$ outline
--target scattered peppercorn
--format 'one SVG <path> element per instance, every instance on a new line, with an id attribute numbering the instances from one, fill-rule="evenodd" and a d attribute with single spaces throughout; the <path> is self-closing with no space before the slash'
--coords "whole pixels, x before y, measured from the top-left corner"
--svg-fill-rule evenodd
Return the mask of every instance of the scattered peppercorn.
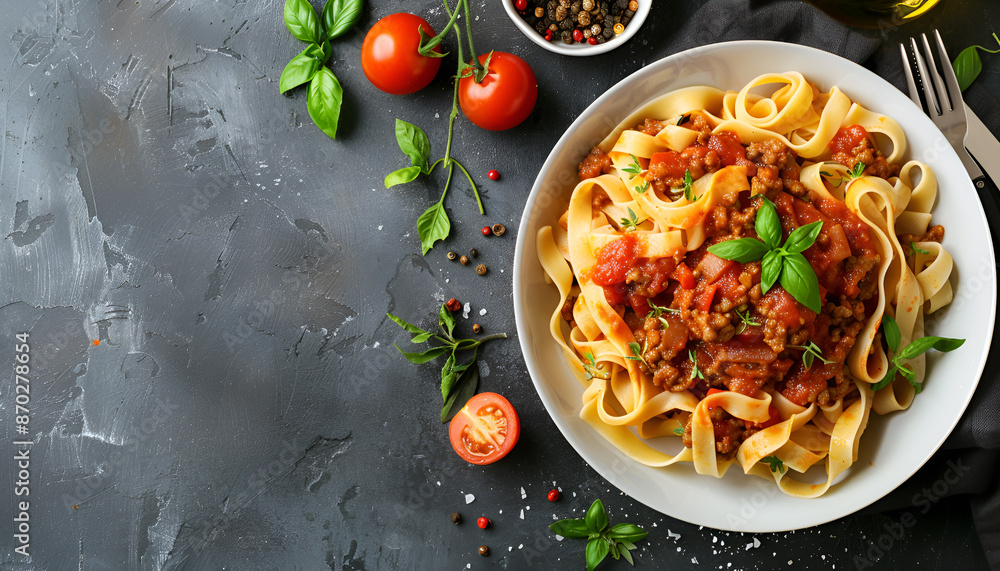
<path id="1" fill-rule="evenodd" d="M 451 251 L 448 251 L 446 255 L 449 260 L 454 260 L 457 258 L 457 254 L 455 252 Z"/>
<path id="2" fill-rule="evenodd" d="M 621 34 L 624 30 L 624 26 L 620 23 L 614 25 L 613 29 L 615 34 Z"/>
<path id="3" fill-rule="evenodd" d="M 456 298 L 452 298 L 446 302 L 446 307 L 449 311 L 453 312 L 457 311 L 461 308 L 461 304 Z"/>
<path id="4" fill-rule="evenodd" d="M 500 177 L 500 173 L 496 170 L 490 170 L 487 175 L 490 180 L 494 180 L 495 181 L 499 179 Z"/>
<path id="5" fill-rule="evenodd" d="M 525 11 L 527 8 L 527 0 L 516 0 L 515 2 L 515 6 L 517 10 L 521 11 Z"/>
<path id="6" fill-rule="evenodd" d="M 469 261 L 469 259 L 467 256 L 463 255 L 464 256 L 461 256 L 459 260 L 462 265 L 467 265 Z"/>
<path id="7" fill-rule="evenodd" d="M 455 524 L 457 524 L 461 523 L 462 519 L 461 515 L 457 512 L 453 512 L 450 517 L 451 521 Z"/>
<path id="8" fill-rule="evenodd" d="M 478 257 L 479 253 L 479 252 L 477 249 L 473 248 L 471 249 L 470 250 L 470 256 L 472 256 L 474 258 Z"/>
<path id="9" fill-rule="evenodd" d="M 487 518 L 485 517 L 479 517 L 477 520 L 477 524 L 481 529 L 485 529 L 491 525 L 491 521 Z"/>
<path id="10" fill-rule="evenodd" d="M 483 545 L 478 548 L 479 555 L 484 556 L 484 557 L 489 555 L 490 551 L 488 547 L 489 546 Z"/>
<path id="11" fill-rule="evenodd" d="M 587 40 L 589 45 L 597 45 L 598 41 L 597 42 L 597 38 L 592 36 Z"/>
<path id="12" fill-rule="evenodd" d="M 484 264 L 481 264 L 477 265 L 476 270 L 477 274 L 481 275 L 485 275 L 487 272 L 487 268 Z"/>
<path id="13" fill-rule="evenodd" d="M 560 498 L 560 494 L 558 490 L 557 489 L 553 489 L 548 493 L 547 498 L 550 502 L 554 502 L 558 500 Z"/>
<path id="14" fill-rule="evenodd" d="M 504 234 L 506 229 L 505 228 L 502 224 L 497 223 L 493 225 L 491 229 L 493 234 L 497 236 L 500 236 Z"/>
<path id="15" fill-rule="evenodd" d="M 489 226 L 485 226 L 482 230 L 482 234 L 485 236 L 489 236 L 491 233 L 491 229 Z"/>
<path id="16" fill-rule="evenodd" d="M 579 29 L 575 29 L 572 33 L 572 37 L 575 42 L 583 42 L 583 33 Z M 580 25 L 589 25 L 589 15 L 585 24 L 582 20 Z M 588 13 L 584 13 L 580 16 L 586 15 Z"/>
<path id="17" fill-rule="evenodd" d="M 481 325 L 477 323 L 473 325 L 473 332 L 477 334 L 481 333 L 483 329 Z"/>

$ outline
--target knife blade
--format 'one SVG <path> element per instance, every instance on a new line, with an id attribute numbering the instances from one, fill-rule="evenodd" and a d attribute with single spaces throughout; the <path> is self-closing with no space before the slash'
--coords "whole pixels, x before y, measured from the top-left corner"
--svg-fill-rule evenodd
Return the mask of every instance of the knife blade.
<path id="1" fill-rule="evenodd" d="M 965 140 L 965 146 L 989 176 L 995 185 L 1000 186 L 1000 142 L 989 130 L 977 115 L 966 104 L 966 111 L 968 130 Z"/>

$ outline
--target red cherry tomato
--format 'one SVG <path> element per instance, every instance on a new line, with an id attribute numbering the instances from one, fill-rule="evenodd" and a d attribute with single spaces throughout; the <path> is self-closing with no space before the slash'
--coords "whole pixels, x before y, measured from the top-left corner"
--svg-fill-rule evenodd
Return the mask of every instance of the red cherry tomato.
<path id="1" fill-rule="evenodd" d="M 471 122 L 484 129 L 496 131 L 508 129 L 520 124 L 529 116 L 535 105 L 538 91 L 536 77 L 531 68 L 524 60 L 515 55 L 503 52 L 493 52 L 488 68 L 488 73 L 481 83 L 476 83 L 473 77 L 465 77 L 460 80 L 459 89 L 459 103 L 463 112 Z M 480 63 L 485 65 L 488 55 L 479 56 Z"/>
<path id="2" fill-rule="evenodd" d="M 413 93 L 427 86 L 433 79 L 439 70 L 441 62 L 440 58 L 431 58 L 420 55 L 417 51 L 420 43 L 420 35 L 418 29 L 423 29 L 428 36 L 434 36 L 435 32 L 425 20 L 418 16 L 406 13 L 395 13 L 387 16 L 377 22 L 369 31 L 364 40 L 361 52 L 362 67 L 366 76 L 375 87 L 390 94 L 401 95 Z M 440 52 L 440 46 L 436 46 L 435 51 Z"/>
<path id="3" fill-rule="evenodd" d="M 451 443 L 457 454 L 470 463 L 482 465 L 495 462 L 510 452 L 518 440 L 520 427 L 518 415 L 508 400 L 499 394 L 488 392 L 474 395 L 450 422 L 449 435 Z"/>

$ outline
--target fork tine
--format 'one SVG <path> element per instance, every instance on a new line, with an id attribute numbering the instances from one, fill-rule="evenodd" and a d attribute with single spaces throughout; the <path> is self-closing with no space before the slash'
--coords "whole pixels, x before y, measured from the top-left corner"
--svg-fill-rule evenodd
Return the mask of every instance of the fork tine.
<path id="1" fill-rule="evenodd" d="M 909 97 L 918 107 L 922 109 L 922 104 L 919 93 L 915 83 L 911 69 L 912 65 L 904 43 L 900 43 L 899 45 L 903 62 L 903 67 L 904 73 L 907 83 Z"/>
<path id="2" fill-rule="evenodd" d="M 915 39 L 911 37 L 910 40 L 916 61 L 920 78 L 924 88 L 924 94 L 927 101 L 927 110 L 928 114 L 934 116 L 940 114 L 940 108 L 934 91 L 934 87 L 929 79 L 930 75 L 928 74 L 927 67 L 922 56 L 920 55 L 920 51 Z"/>
<path id="3" fill-rule="evenodd" d="M 921 34 L 922 41 L 928 64 L 928 70 L 933 81 L 938 99 L 939 103 L 939 112 L 943 114 L 954 109 L 943 79 L 937 70 L 937 65 L 926 34 Z M 941 63 L 942 67 L 950 64 L 950 60 Z"/>
<path id="4" fill-rule="evenodd" d="M 935 28 L 934 33 L 940 58 L 942 62 L 942 66 L 949 91 L 955 101 L 962 101 L 961 91 L 958 84 L 957 78 L 939 31 Z M 952 105 L 953 109 L 956 106 Z"/>

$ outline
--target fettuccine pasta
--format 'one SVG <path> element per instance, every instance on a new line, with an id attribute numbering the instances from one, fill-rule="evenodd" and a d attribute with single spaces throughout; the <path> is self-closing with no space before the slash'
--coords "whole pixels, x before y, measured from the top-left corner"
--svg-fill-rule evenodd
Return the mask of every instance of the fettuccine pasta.
<path id="1" fill-rule="evenodd" d="M 806 498 L 821 496 L 857 460 L 859 443 L 870 416 L 908 408 L 924 378 L 923 354 L 907 362 L 913 381 L 898 374 L 885 382 L 893 354 L 879 327 L 885 315 L 894 317 L 900 332 L 899 348 L 923 336 L 924 316 L 951 303 L 952 258 L 942 245 L 943 229 L 930 223 L 937 187 L 933 171 L 918 161 L 903 162 L 907 141 L 897 121 L 858 105 L 836 87 L 824 93 L 797 72 L 759 76 L 737 93 L 704 87 L 684 88 L 653 100 L 624 121 L 580 163 L 580 180 L 558 222 L 538 230 L 537 250 L 543 269 L 560 294 L 549 328 L 585 387 L 580 416 L 630 457 L 654 468 L 690 462 L 698 473 L 722 477 L 735 462 L 745 473 L 771 480 L 786 494 Z M 744 260 L 715 256 L 708 248 L 739 239 L 754 239 L 764 249 Z M 820 227 L 809 247 L 797 250 L 809 266 L 793 265 L 792 231 Z M 823 481 L 801 475 L 815 465 L 826 471 Z M 818 284 L 818 303 L 804 298 L 808 283 Z M 654 447 L 648 440 L 673 436 Z"/>

